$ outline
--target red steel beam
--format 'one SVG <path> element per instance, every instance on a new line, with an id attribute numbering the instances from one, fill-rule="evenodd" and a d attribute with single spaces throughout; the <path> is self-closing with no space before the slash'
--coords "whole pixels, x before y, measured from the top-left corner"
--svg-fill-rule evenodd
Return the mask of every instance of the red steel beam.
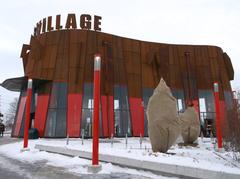
<path id="1" fill-rule="evenodd" d="M 27 148 L 28 146 L 28 135 L 29 129 L 30 119 L 31 105 L 32 89 L 32 79 L 28 79 L 27 97 L 26 106 L 25 122 L 24 129 L 24 143 L 23 148 Z"/>
<path id="2" fill-rule="evenodd" d="M 221 120 L 220 115 L 220 108 L 219 93 L 219 87 L 217 82 L 214 82 L 214 93 L 215 103 L 216 119 L 216 127 L 217 135 L 218 147 L 219 149 L 222 148 L 222 138 L 221 123 L 220 118 Z"/>

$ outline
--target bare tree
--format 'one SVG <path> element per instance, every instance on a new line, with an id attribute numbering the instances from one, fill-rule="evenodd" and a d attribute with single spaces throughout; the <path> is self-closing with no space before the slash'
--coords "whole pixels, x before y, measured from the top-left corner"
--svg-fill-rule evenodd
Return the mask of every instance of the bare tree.
<path id="1" fill-rule="evenodd" d="M 14 100 L 9 104 L 9 108 L 6 114 L 5 118 L 6 120 L 5 119 L 6 127 L 7 127 L 11 128 L 14 122 L 15 117 L 18 103 L 18 98 L 14 98 Z"/>
<path id="2" fill-rule="evenodd" d="M 225 121 L 223 129 L 225 128 L 229 129 L 225 131 L 224 135 L 225 141 L 229 143 L 231 145 L 225 145 L 225 149 L 232 151 L 233 151 L 233 155 L 234 159 L 240 162 L 240 121 L 240 90 L 237 90 L 234 96 L 233 103 L 233 107 L 232 109 L 228 109 L 226 115 L 227 119 L 223 121 Z"/>

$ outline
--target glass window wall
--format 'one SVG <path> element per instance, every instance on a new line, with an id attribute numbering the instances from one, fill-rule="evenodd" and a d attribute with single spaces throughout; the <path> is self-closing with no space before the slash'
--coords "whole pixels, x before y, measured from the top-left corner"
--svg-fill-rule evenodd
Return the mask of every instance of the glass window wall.
<path id="1" fill-rule="evenodd" d="M 45 132 L 45 136 L 48 137 L 66 137 L 66 120 L 67 100 L 67 84 L 65 83 L 55 82 L 54 84 L 53 82 L 52 88 L 49 106 L 47 120 Z"/>
<path id="2" fill-rule="evenodd" d="M 118 85 L 114 87 L 114 110 L 115 128 L 115 135 L 118 137 L 123 137 L 127 134 L 129 136 L 133 135 L 132 134 L 131 124 L 129 107 L 128 98 L 127 86 L 120 86 Z"/>

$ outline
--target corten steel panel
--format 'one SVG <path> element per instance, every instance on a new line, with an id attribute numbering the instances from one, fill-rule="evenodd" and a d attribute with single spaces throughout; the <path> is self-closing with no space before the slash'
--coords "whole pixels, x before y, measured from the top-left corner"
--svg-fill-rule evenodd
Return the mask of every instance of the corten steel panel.
<path id="1" fill-rule="evenodd" d="M 141 46 L 140 41 L 136 40 L 132 40 L 131 42 L 132 42 L 131 46 L 132 44 L 132 51 L 138 53 L 142 52 L 140 50 L 140 44 Z"/>
<path id="2" fill-rule="evenodd" d="M 115 36 L 113 36 L 113 58 L 116 59 L 123 59 L 123 51 L 122 38 L 119 38 Z"/>
<path id="3" fill-rule="evenodd" d="M 142 68 L 141 72 L 142 78 L 142 86 L 149 88 L 151 88 L 155 83 L 153 76 L 153 70 L 152 61 L 154 56 L 150 54 L 150 44 L 149 44 L 142 42 L 141 43 L 141 58 Z"/>
<path id="4" fill-rule="evenodd" d="M 45 127 L 47 116 L 48 107 L 49 101 L 49 95 L 38 95 L 37 100 L 37 104 L 36 108 L 34 124 L 34 128 L 37 128 L 39 133 L 39 136 L 42 137 L 44 136 Z"/>
<path id="5" fill-rule="evenodd" d="M 79 43 L 80 41 L 80 32 L 79 34 L 78 30 L 71 30 L 70 33 L 70 43 Z"/>
<path id="6" fill-rule="evenodd" d="M 48 55 L 48 60 L 49 62 L 47 67 L 45 68 L 51 69 L 55 68 L 55 66 L 57 58 L 57 45 L 53 45 L 49 46 L 50 50 L 49 57 Z"/>
<path id="7" fill-rule="evenodd" d="M 174 52 L 174 47 L 173 46 L 169 46 L 169 65 L 174 65 L 175 64 L 175 60 L 173 59 L 175 59 Z"/>
<path id="8" fill-rule="evenodd" d="M 45 38 L 46 38 L 46 41 L 45 42 L 47 46 L 54 45 L 58 45 L 59 44 L 59 40 L 60 40 L 62 34 L 57 32 L 58 31 L 54 31 L 56 32 L 46 33 L 47 34 Z"/>
<path id="9" fill-rule="evenodd" d="M 132 39 L 123 38 L 122 41 L 122 46 L 123 44 L 122 48 L 123 46 L 123 51 L 132 51 L 132 44 L 131 43 Z"/>
<path id="10" fill-rule="evenodd" d="M 79 68 L 80 66 L 80 62 L 81 58 L 80 60 L 81 48 L 81 43 L 70 43 L 69 48 L 69 68 Z"/>
<path id="11" fill-rule="evenodd" d="M 61 37 L 60 37 L 58 49 L 57 54 L 57 61 L 55 67 L 55 71 L 54 76 L 57 81 L 67 81 L 68 77 L 68 71 L 69 53 L 69 33 L 66 31 L 61 31 Z"/>
<path id="12" fill-rule="evenodd" d="M 68 78 L 69 85 L 68 87 L 69 93 L 82 93 L 83 77 L 83 73 L 84 69 L 82 68 L 70 68 L 69 71 L 69 80 Z"/>
<path id="13" fill-rule="evenodd" d="M 197 112 L 198 110 L 198 90 L 213 90 L 213 82 L 219 82 L 220 98 L 224 103 L 223 91 L 231 91 L 231 86 L 229 81 L 233 79 L 234 74 L 231 62 L 228 56 L 224 54 L 221 48 L 213 46 L 187 45 L 175 45 L 147 42 L 125 38 L 99 32 L 84 30 L 71 29 L 71 30 L 52 31 L 41 34 L 31 38 L 28 54 L 24 46 L 22 50 L 24 53 L 20 56 L 23 58 L 25 75 L 37 79 L 46 79 L 55 82 L 67 82 L 68 90 L 68 123 L 67 128 L 71 136 L 80 136 L 80 123 L 81 109 L 82 102 L 79 96 L 83 95 L 83 86 L 87 83 L 93 83 L 93 58 L 95 53 L 100 53 L 102 58 L 101 75 L 101 90 L 102 116 L 103 136 L 110 136 L 115 132 L 114 127 L 114 85 L 126 86 L 131 117 L 133 135 L 139 135 L 139 124 L 141 104 L 144 88 L 153 89 L 157 86 L 161 77 L 163 77 L 172 90 L 184 90 L 185 99 L 192 99 Z M 49 88 L 40 84 L 37 88 L 39 95 L 49 95 Z M 75 110 L 74 106 L 78 106 L 79 110 Z M 70 94 L 78 95 L 70 97 Z"/>
<path id="14" fill-rule="evenodd" d="M 98 44 L 97 42 L 98 47 L 98 51 L 101 55 L 101 92 L 102 94 L 106 94 L 107 96 L 112 95 L 113 95 L 114 77 L 114 70 L 113 51 L 113 41 L 112 36 L 107 36 L 97 35 Z"/>
<path id="15" fill-rule="evenodd" d="M 226 54 L 228 53 L 224 53 L 224 55 L 223 53 L 224 63 L 226 67 L 228 74 L 229 80 L 233 80 L 234 78 L 234 72 L 231 61 L 228 55 Z"/>
<path id="16" fill-rule="evenodd" d="M 85 60 L 85 64 L 84 69 L 85 67 L 84 78 L 84 82 L 89 83 L 93 82 L 93 66 L 94 58 L 93 60 L 94 55 L 97 51 L 96 44 L 96 32 L 87 31 L 87 38 Z"/>
<path id="17" fill-rule="evenodd" d="M 162 76 L 164 77 L 168 85 L 173 89 L 183 89 L 187 88 L 184 84 L 184 80 L 189 79 L 193 81 L 191 85 L 193 89 L 193 98 L 197 98 L 196 89 L 208 89 L 212 90 L 212 83 L 217 80 L 221 85 L 220 94 L 220 98 L 223 99 L 223 90 L 232 90 L 229 82 L 233 77 L 233 69 L 229 58 L 224 57 L 223 52 L 220 47 L 210 46 L 184 45 L 176 45 L 146 42 L 142 41 L 124 38 L 99 32 L 92 31 L 71 29 L 71 30 L 52 31 L 41 34 L 30 40 L 30 51 L 28 56 L 24 57 L 25 69 L 25 74 L 30 77 L 45 79 L 56 81 L 65 81 L 69 83 L 69 91 L 80 92 L 84 83 L 93 83 L 93 55 L 98 52 L 101 54 L 103 62 L 102 70 L 102 84 L 101 93 L 104 95 L 113 95 L 113 85 L 127 85 L 130 97 L 142 97 L 142 88 L 155 88 Z M 185 52 L 190 52 L 189 60 L 190 71 L 186 64 Z M 191 78 L 186 76 L 190 74 Z"/>

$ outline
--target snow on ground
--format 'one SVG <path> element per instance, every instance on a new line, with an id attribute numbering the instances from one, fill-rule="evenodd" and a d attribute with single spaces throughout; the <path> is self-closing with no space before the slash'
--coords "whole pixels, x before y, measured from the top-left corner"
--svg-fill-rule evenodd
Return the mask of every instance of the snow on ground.
<path id="1" fill-rule="evenodd" d="M 19 160 L 23 162 L 33 163 L 45 160 L 47 165 L 50 165 L 56 167 L 62 167 L 71 172 L 77 174 L 90 174 L 87 170 L 87 166 L 91 164 L 91 160 L 84 159 L 77 157 L 70 157 L 62 155 L 50 153 L 44 151 L 40 151 L 34 148 L 36 144 L 44 144 L 68 147 L 72 146 L 73 147 L 79 145 L 79 146 L 86 146 L 86 149 L 90 147 L 91 140 L 85 140 L 84 145 L 82 145 L 79 139 L 70 139 L 70 145 L 66 146 L 66 139 L 40 139 L 38 140 L 29 140 L 28 148 L 29 146 L 30 151 L 20 152 L 23 146 L 23 142 L 18 142 L 4 145 L 0 145 L 0 154 L 4 155 L 11 158 Z M 101 162 L 102 169 L 99 174 L 122 173 L 126 173 L 145 177 L 154 178 L 165 179 L 174 178 L 176 177 L 166 177 L 157 175 L 150 172 L 122 167 L 108 163 Z M 1 166 L 5 162 L 0 161 Z"/>
<path id="2" fill-rule="evenodd" d="M 151 146 L 148 138 L 144 138 L 140 149 L 140 142 L 139 138 L 128 138 L 127 145 L 125 138 L 116 138 L 111 144 L 111 139 L 100 139 L 99 149 L 99 153 L 104 154 L 127 157 L 140 160 L 151 161 L 169 164 L 174 164 L 217 171 L 223 171 L 229 173 L 233 173 L 240 174 L 240 164 L 235 162 L 232 158 L 232 152 L 227 152 L 219 153 L 214 150 L 214 146 L 209 138 L 199 139 L 197 147 L 175 145 L 169 149 L 168 154 L 160 153 L 153 153 L 151 150 Z M 66 146 L 66 139 L 40 139 L 38 140 L 30 140 L 29 145 L 30 151 L 20 152 L 23 144 L 19 142 L 0 146 L 0 153 L 12 158 L 27 162 L 34 162 L 42 160 L 47 160 L 49 165 L 66 168 L 69 171 L 83 174 L 87 174 L 87 165 L 91 164 L 90 160 L 83 159 L 76 157 L 73 158 L 56 154 L 49 153 L 35 149 L 34 148 L 35 144 L 40 144 L 54 146 L 59 146 L 74 149 L 91 152 L 92 148 L 92 139 L 85 139 L 83 143 L 81 139 L 69 139 L 69 144 Z M 159 178 L 159 176 L 149 172 L 120 167 L 109 163 L 102 163 L 103 170 L 100 173 L 112 173 L 117 172 L 134 174 L 154 178 Z"/>

